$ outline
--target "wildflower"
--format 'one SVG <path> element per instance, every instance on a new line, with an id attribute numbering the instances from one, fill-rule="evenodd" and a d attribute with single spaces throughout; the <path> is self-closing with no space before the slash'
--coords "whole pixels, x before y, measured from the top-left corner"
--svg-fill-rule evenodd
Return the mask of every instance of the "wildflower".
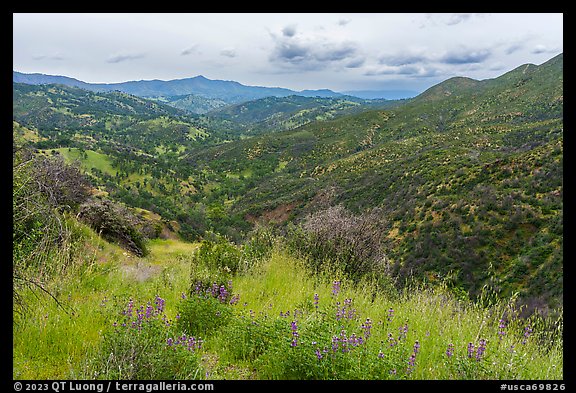
<path id="1" fill-rule="evenodd" d="M 406 323 L 405 322 L 404 326 L 399 327 L 399 330 L 400 334 L 398 340 L 399 341 L 407 337 L 406 336 L 408 331 L 408 324 Z"/>
<path id="2" fill-rule="evenodd" d="M 477 349 L 476 358 L 477 361 L 480 361 L 486 349 L 486 340 L 482 339 L 481 339 L 479 343 L 479 345 Z"/>
<path id="3" fill-rule="evenodd" d="M 146 309 L 145 315 L 147 320 L 151 318 L 152 317 L 154 312 L 154 308 L 148 302 Z"/>
<path id="4" fill-rule="evenodd" d="M 468 353 L 468 358 L 472 358 L 474 351 L 474 344 L 471 342 L 470 341 L 467 347 Z"/>
<path id="5" fill-rule="evenodd" d="M 394 347 L 397 343 L 397 342 L 392 335 L 392 333 L 388 333 L 388 337 L 389 345 L 390 347 Z"/>
<path id="6" fill-rule="evenodd" d="M 318 361 L 319 360 L 323 358 L 323 356 L 319 349 L 317 348 L 315 351 L 315 353 L 317 357 Z"/>
<path id="7" fill-rule="evenodd" d="M 339 344 L 339 338 L 337 336 L 333 336 L 332 341 L 332 348 L 333 352 L 336 352 L 338 350 Z"/>
<path id="8" fill-rule="evenodd" d="M 160 297 L 161 296 L 156 295 L 155 300 L 156 309 L 159 313 L 164 311 L 165 300 Z"/>
<path id="9" fill-rule="evenodd" d="M 230 305 L 234 305 L 238 303 L 240 296 L 237 294 L 235 294 L 231 299 L 229 303 Z"/>
<path id="10" fill-rule="evenodd" d="M 364 332 L 364 336 L 366 339 L 371 336 L 372 320 L 371 322 L 370 318 L 367 318 L 365 322 L 361 326 Z"/>
<path id="11" fill-rule="evenodd" d="M 384 353 L 380 350 L 377 356 L 379 357 L 377 358 L 383 359 L 384 357 Z"/>
<path id="12" fill-rule="evenodd" d="M 412 372 L 414 367 L 415 367 L 416 356 L 415 352 L 414 354 L 413 352 L 408 361 L 408 366 L 407 373 L 411 373 Z"/>
<path id="13" fill-rule="evenodd" d="M 446 353 L 447 357 L 450 358 L 453 356 L 454 350 L 454 345 L 451 343 L 449 343 L 447 348 Z"/>
<path id="14" fill-rule="evenodd" d="M 337 295 L 340 291 L 340 286 L 341 282 L 336 280 L 334 282 L 333 280 L 333 285 L 332 294 L 333 296 L 337 296 Z"/>
<path id="15" fill-rule="evenodd" d="M 220 285 L 218 296 L 218 300 L 222 303 L 224 303 L 226 300 L 228 296 L 228 292 L 224 286 L 223 284 L 221 287 Z"/>
<path id="16" fill-rule="evenodd" d="M 505 330 L 506 326 L 505 321 L 502 319 L 500 319 L 499 322 L 499 330 L 498 334 L 501 341 L 503 337 L 506 333 Z"/>
<path id="17" fill-rule="evenodd" d="M 183 292 L 182 291 L 181 297 L 182 299 L 186 299 L 187 298 L 185 293 Z"/>
<path id="18" fill-rule="evenodd" d="M 387 317 L 388 322 L 391 322 L 394 315 L 394 311 L 391 307 L 388 311 L 388 319 Z"/>
<path id="19" fill-rule="evenodd" d="M 524 332 L 523 337 L 522 344 L 526 344 L 528 339 L 530 336 L 532 332 L 532 330 L 530 326 L 526 326 L 524 329 Z"/>
<path id="20" fill-rule="evenodd" d="M 318 309 L 319 305 L 318 307 L 319 301 L 319 296 L 316 292 L 314 295 L 314 304 L 316 309 Z"/>
<path id="21" fill-rule="evenodd" d="M 414 345 L 413 350 L 415 355 L 419 352 L 420 346 L 419 341 L 416 341 Z"/>
<path id="22" fill-rule="evenodd" d="M 297 323 L 296 321 L 292 321 L 291 323 L 291 327 L 293 339 L 291 343 L 291 346 L 294 347 L 298 345 L 298 336 L 299 338 Z"/>

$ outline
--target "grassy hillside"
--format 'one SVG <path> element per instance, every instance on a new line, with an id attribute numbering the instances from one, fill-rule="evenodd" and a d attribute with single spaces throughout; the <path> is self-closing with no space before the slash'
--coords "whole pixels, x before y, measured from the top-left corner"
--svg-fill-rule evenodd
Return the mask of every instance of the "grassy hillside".
<path id="1" fill-rule="evenodd" d="M 303 263 L 276 247 L 266 256 L 251 260 L 250 266 L 235 273 L 228 273 L 213 262 L 220 252 L 231 252 L 235 245 L 217 247 L 217 243 L 191 244 L 173 240 L 156 240 L 149 243 L 150 253 L 146 258 L 135 257 L 87 232 L 84 242 L 90 256 L 72 272 L 54 279 L 46 287 L 60 300 L 60 305 L 44 295 L 31 292 L 23 294 L 30 306 L 28 312 L 16 318 L 14 326 L 13 379 L 315 379 L 509 379 L 550 380 L 563 378 L 562 345 L 557 339 L 562 322 L 535 318 L 521 321 L 511 311 L 511 303 L 504 302 L 485 308 L 457 300 L 446 290 L 411 287 L 400 294 L 393 291 L 375 293 L 369 281 L 357 286 L 336 271 L 326 271 L 320 275 L 311 275 Z M 224 282 L 219 291 L 211 292 L 210 279 Z M 207 292 L 198 289 L 202 278 L 208 283 Z M 238 251 L 247 255 L 245 246 Z"/>

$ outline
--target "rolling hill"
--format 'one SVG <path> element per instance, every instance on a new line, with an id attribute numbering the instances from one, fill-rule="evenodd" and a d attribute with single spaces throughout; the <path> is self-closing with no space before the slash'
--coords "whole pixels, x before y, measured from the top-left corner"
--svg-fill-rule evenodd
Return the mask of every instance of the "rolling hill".
<path id="1" fill-rule="evenodd" d="M 107 155 L 118 172 L 116 176 L 94 172 L 94 181 L 127 204 L 148 209 L 178 223 L 183 237 L 202 237 L 206 231 L 217 231 L 239 241 L 256 222 L 265 222 L 283 229 L 290 223 L 305 223 L 310 214 L 340 205 L 359 217 L 373 212 L 382 225 L 390 273 L 400 282 L 411 279 L 446 282 L 477 298 L 486 288 L 506 298 L 516 292 L 527 309 L 560 307 L 563 294 L 563 54 L 543 64 L 521 66 L 497 78 L 479 81 L 463 77 L 451 78 L 393 107 L 365 110 L 354 114 L 355 103 L 345 98 L 306 99 L 301 97 L 266 98 L 219 110 L 219 117 L 193 117 L 162 104 L 120 93 L 96 93 L 70 87 L 14 85 L 14 120 L 22 130 L 37 130 L 42 139 L 34 143 L 38 147 L 62 147 L 91 149 Z M 241 95 L 228 92 L 230 101 Z M 142 85 L 151 92 L 155 84 Z M 173 85 L 171 93 L 183 93 Z M 110 148 L 119 144 L 130 149 Z M 304 122 L 296 122 L 305 113 Z"/>

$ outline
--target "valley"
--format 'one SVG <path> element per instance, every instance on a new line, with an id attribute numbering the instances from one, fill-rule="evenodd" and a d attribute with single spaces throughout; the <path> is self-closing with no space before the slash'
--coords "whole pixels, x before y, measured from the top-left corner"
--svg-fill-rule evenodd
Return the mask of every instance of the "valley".
<path id="1" fill-rule="evenodd" d="M 13 85 L 14 205 L 13 258 L 22 304 L 33 302 L 36 285 L 75 308 L 70 320 L 58 303 L 46 302 L 28 317 L 22 312 L 22 329 L 15 341 L 13 376 L 18 379 L 103 378 L 330 379 L 561 379 L 563 292 L 563 54 L 540 65 L 522 65 L 493 79 L 450 78 L 414 97 L 397 100 L 365 99 L 327 91 L 269 90 L 199 77 L 170 82 L 156 81 L 99 86 L 63 77 L 29 76 L 14 72 Z M 104 361 L 100 351 L 122 346 L 156 345 L 163 351 L 154 334 L 174 338 L 175 331 L 164 331 L 160 318 L 170 318 L 173 327 L 206 341 L 203 351 L 171 352 L 163 364 L 156 358 L 141 358 L 141 369 L 127 367 L 126 352 Z M 166 300 L 166 310 L 158 308 L 150 318 L 150 332 L 137 339 L 111 325 L 128 299 L 149 305 L 159 297 Z M 492 367 L 466 362 L 465 347 L 482 336 L 488 339 Z M 328 361 L 331 341 L 343 331 L 366 340 Z M 101 330 L 70 344 L 59 341 L 50 334 L 75 334 L 75 323 L 86 327 L 89 318 Z M 36 358 L 24 342 L 39 335 L 56 344 L 58 355 L 46 343 Z M 417 361 L 438 367 L 404 368 L 415 341 L 423 346 Z M 332 314 L 352 298 L 357 315 L 333 321 Z M 522 340 L 528 326 L 541 329 L 528 348 Z M 456 344 L 459 360 L 445 357 L 447 346 Z M 510 332 L 502 341 L 498 322 L 505 319 Z M 114 299 L 116 311 L 95 305 Z M 531 350 L 546 369 L 526 359 Z M 410 324 L 409 340 L 397 330 Z M 547 352 L 537 352 L 538 343 L 549 343 Z M 347 294 L 337 292 L 334 282 L 341 283 Z M 226 341 L 226 337 L 238 337 L 238 346 Z M 172 369 L 167 363 L 191 365 Z M 65 352 L 72 353 L 71 361 L 62 360 Z M 440 322 L 461 315 L 445 326 Z M 195 85 L 194 94 L 183 88 Z M 374 335 L 369 339 L 368 319 Z"/>

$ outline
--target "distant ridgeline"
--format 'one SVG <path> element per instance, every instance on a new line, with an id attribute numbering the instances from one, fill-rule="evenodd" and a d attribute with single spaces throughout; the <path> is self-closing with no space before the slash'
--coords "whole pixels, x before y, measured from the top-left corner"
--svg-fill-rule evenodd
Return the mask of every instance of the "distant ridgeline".
<path id="1" fill-rule="evenodd" d="M 14 73 L 13 115 L 15 132 L 36 148 L 77 158 L 98 189 L 128 205 L 148 209 L 177 224 L 183 238 L 195 239 L 215 230 L 239 242 L 257 221 L 285 228 L 288 223 L 305 224 L 310 215 L 340 205 L 357 217 L 377 217 L 384 231 L 381 237 L 391 273 L 400 284 L 410 278 L 447 284 L 464 290 L 474 297 L 486 290 L 508 297 L 517 292 L 523 305 L 544 310 L 561 306 L 563 297 L 563 54 L 543 64 L 521 66 L 497 78 L 479 81 L 461 77 L 448 79 L 411 99 L 398 101 L 368 100 L 341 95 L 299 97 L 286 89 L 277 89 L 272 97 L 258 95 L 267 90 L 199 77 L 174 82 L 147 81 L 108 85 L 90 85 L 64 77 L 48 78 Z M 185 102 L 195 100 L 203 115 L 191 114 Z M 193 99 L 182 86 L 194 85 L 197 90 Z M 153 101 L 135 95 L 157 97 Z M 55 82 L 61 85 L 30 85 Z M 80 156 L 79 151 L 94 152 Z"/>

